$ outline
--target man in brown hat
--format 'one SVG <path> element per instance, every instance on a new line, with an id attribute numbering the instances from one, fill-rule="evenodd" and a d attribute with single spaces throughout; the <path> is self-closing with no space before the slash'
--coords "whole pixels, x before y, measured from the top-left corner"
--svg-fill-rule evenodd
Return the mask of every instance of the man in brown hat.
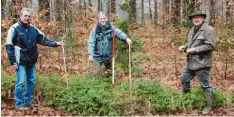
<path id="1" fill-rule="evenodd" d="M 184 46 L 180 46 L 178 50 L 183 51 L 187 53 L 187 61 L 183 72 L 181 78 L 182 88 L 182 92 L 185 93 L 189 93 L 190 91 L 190 79 L 191 81 L 194 76 L 197 76 L 198 79 L 202 89 L 204 90 L 205 94 L 205 107 L 202 112 L 203 114 L 207 114 L 211 112 L 212 108 L 213 97 L 212 94 L 212 87 L 210 83 L 210 70 L 212 66 L 212 52 L 214 49 L 216 45 L 216 36 L 215 32 L 212 27 L 211 27 L 203 20 L 206 18 L 206 14 L 204 14 L 198 11 L 189 16 L 189 19 L 193 21 L 191 22 L 195 25 L 189 30 L 187 37 L 187 42 Z"/>

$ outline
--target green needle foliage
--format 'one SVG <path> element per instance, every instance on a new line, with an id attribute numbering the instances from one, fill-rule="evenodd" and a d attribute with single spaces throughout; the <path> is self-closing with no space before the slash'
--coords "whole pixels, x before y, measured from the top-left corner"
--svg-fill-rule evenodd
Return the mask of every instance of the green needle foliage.
<path id="1" fill-rule="evenodd" d="M 72 112 L 74 115 L 85 116 L 89 115 L 94 116 L 103 116 L 138 115 L 145 115 L 146 111 L 148 113 L 157 114 L 163 112 L 168 112 L 185 111 L 190 110 L 197 109 L 201 110 L 204 106 L 204 97 L 203 92 L 200 87 L 193 87 L 190 93 L 184 95 L 179 91 L 163 85 L 158 81 L 154 80 L 134 79 L 130 85 L 129 81 L 124 79 L 122 80 L 117 79 L 116 81 L 115 88 L 111 88 L 111 79 L 102 77 L 94 78 L 87 75 L 81 76 L 82 77 L 70 76 L 68 77 L 69 81 L 69 88 L 66 88 L 65 82 L 57 75 L 50 75 L 48 76 L 38 76 L 38 85 L 43 91 L 45 102 L 46 100 L 51 107 L 56 106 L 68 111 Z M 233 96 L 231 96 L 227 93 L 214 90 L 214 103 L 213 107 L 216 108 L 225 107 L 229 105 L 234 102 Z M 7 87 L 12 85 L 13 82 L 10 81 L 12 76 L 5 76 L 5 74 L 2 78 L 2 92 L 7 89 Z"/>

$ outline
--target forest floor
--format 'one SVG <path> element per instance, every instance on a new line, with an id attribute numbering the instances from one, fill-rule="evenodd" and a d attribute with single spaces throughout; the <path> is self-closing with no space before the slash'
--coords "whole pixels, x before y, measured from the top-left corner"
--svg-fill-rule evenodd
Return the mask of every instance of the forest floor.
<path id="1" fill-rule="evenodd" d="M 178 51 L 178 47 L 171 44 L 170 39 L 155 39 L 143 38 L 143 48 L 142 53 L 146 54 L 151 57 L 140 62 L 140 66 L 144 69 L 140 77 L 151 79 L 155 79 L 159 80 L 164 84 L 172 87 L 178 90 L 182 89 L 181 88 L 180 78 L 186 59 L 186 54 Z M 232 60 L 228 65 L 226 73 L 227 73 L 226 79 L 224 78 L 225 70 L 225 56 L 223 53 L 215 51 L 214 56 L 214 60 L 213 67 L 211 71 L 211 83 L 214 89 L 225 91 L 233 95 L 234 93 L 234 64 Z M 1 102 L 1 116 L 11 116 L 15 115 L 20 116 L 27 116 L 25 115 L 34 116 L 68 116 L 73 114 L 65 111 L 61 111 L 58 107 L 50 107 L 45 103 L 40 104 L 42 105 L 37 105 L 32 109 L 28 111 L 19 111 L 15 109 L 14 102 L 13 100 L 6 100 Z M 215 109 L 208 115 L 213 116 L 234 116 L 234 104 L 231 104 L 229 107 Z M 158 115 L 176 115 L 181 116 L 185 115 L 194 116 L 202 115 L 200 110 L 194 110 L 186 112 L 168 113 L 161 113 Z M 199 85 L 197 78 L 195 78 L 191 81 L 192 86 Z M 89 69 L 87 68 L 81 70 L 84 71 Z M 234 52 L 230 53 L 234 55 Z M 81 61 L 80 64 L 84 64 Z"/>

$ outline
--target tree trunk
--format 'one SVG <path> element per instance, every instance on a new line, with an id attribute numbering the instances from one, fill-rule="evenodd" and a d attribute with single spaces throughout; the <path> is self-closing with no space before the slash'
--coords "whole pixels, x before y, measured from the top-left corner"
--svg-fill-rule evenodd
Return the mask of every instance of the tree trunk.
<path id="1" fill-rule="evenodd" d="M 171 23 L 172 10 L 172 0 L 169 0 L 168 9 L 169 9 L 168 13 L 169 11 L 169 23 Z"/>
<path id="2" fill-rule="evenodd" d="M 184 17 L 183 19 L 184 14 L 183 10 L 184 12 L 184 0 L 181 0 L 180 3 L 180 24 L 182 25 L 183 21 Z"/>
<path id="3" fill-rule="evenodd" d="M 87 1 L 83 0 L 84 4 L 84 13 L 86 18 L 87 12 L 86 14 L 87 5 L 86 7 L 86 2 Z"/>
<path id="4" fill-rule="evenodd" d="M 157 7 L 158 3 L 157 5 L 157 0 L 154 0 L 154 11 L 155 9 L 154 14 L 154 24 L 157 25 L 158 15 L 158 11 L 157 13 L 158 9 Z"/>
<path id="5" fill-rule="evenodd" d="M 211 0 L 210 13 L 210 19 L 211 25 L 214 25 L 215 23 L 215 15 L 216 17 L 215 10 L 215 4 L 216 0 Z"/>
<path id="6" fill-rule="evenodd" d="M 63 2 L 60 0 L 56 0 L 55 5 L 55 15 L 56 21 L 61 21 L 62 19 L 62 13 L 63 9 L 62 11 L 63 7 L 63 4 L 62 6 Z"/>
<path id="7" fill-rule="evenodd" d="M 50 21 L 50 11 L 49 13 L 50 9 L 50 4 L 48 0 L 38 0 L 39 4 L 39 12 L 44 11 L 42 10 L 46 10 L 45 14 L 45 18 L 43 18 L 47 21 Z"/>
<path id="8" fill-rule="evenodd" d="M 226 0 L 222 0 L 222 9 L 223 7 L 222 11 L 222 15 L 223 23 L 226 22 L 226 3 L 227 1 Z"/>
<path id="9" fill-rule="evenodd" d="M 56 20 L 55 13 L 55 0 L 50 0 L 50 21 L 52 21 Z"/>
<path id="10" fill-rule="evenodd" d="M 102 7 L 102 0 L 98 0 L 98 12 L 99 12 L 103 10 Z"/>
<path id="11" fill-rule="evenodd" d="M 152 0 L 149 0 L 149 12 L 151 22 L 152 20 L 152 13 L 151 6 L 151 2 L 150 1 Z"/>
<path id="12" fill-rule="evenodd" d="M 141 0 L 141 22 L 144 23 L 144 0 Z"/>
<path id="13" fill-rule="evenodd" d="M 111 0 L 111 13 L 115 15 L 116 13 L 116 0 Z"/>
<path id="14" fill-rule="evenodd" d="M 111 4 L 111 0 L 107 0 L 106 2 L 105 0 L 106 4 L 105 2 L 106 6 L 105 5 L 106 9 L 107 17 L 109 17 L 110 19 L 111 8 L 112 10 L 111 6 L 112 8 Z"/>
<path id="15" fill-rule="evenodd" d="M 173 7 L 172 5 L 173 11 L 172 9 L 173 13 L 173 19 L 172 17 L 173 21 L 174 24 L 179 24 L 179 21 L 180 17 L 179 19 L 180 13 L 180 9 L 179 9 L 181 5 L 180 6 L 181 0 L 174 0 L 173 3 Z"/>
<path id="16" fill-rule="evenodd" d="M 130 23 L 135 24 L 136 22 L 136 0 L 131 0 L 129 1 L 130 9 L 129 17 L 130 19 Z"/>

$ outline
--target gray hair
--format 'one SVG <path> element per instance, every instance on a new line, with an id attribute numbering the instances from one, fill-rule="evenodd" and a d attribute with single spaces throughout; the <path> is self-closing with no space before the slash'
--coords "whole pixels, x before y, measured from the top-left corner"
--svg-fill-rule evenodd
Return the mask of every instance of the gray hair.
<path id="1" fill-rule="evenodd" d="M 20 17 L 23 13 L 23 12 L 27 11 L 28 13 L 29 11 L 31 15 L 31 10 L 29 8 L 25 7 L 23 8 L 22 8 L 20 12 Z"/>
<path id="2" fill-rule="evenodd" d="M 104 16 L 109 19 L 108 14 L 101 11 L 98 13 L 98 19 L 100 16 Z"/>

